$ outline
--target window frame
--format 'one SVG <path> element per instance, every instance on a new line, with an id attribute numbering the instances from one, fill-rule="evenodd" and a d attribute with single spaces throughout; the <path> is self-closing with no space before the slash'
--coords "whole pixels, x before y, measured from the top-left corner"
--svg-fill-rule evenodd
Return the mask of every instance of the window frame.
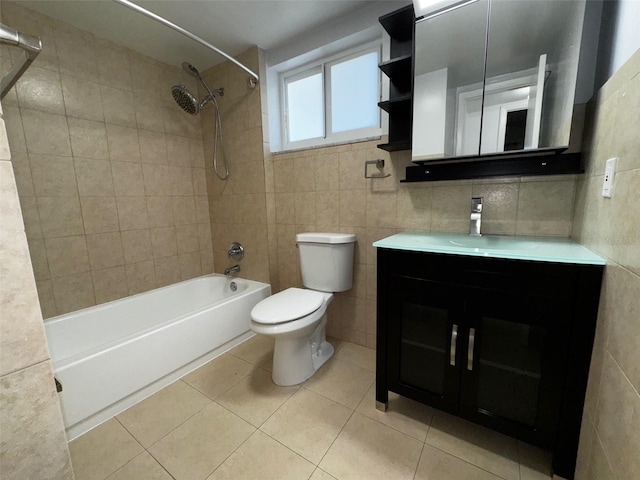
<path id="1" fill-rule="evenodd" d="M 370 53 L 376 52 L 378 56 L 378 64 L 383 54 L 382 43 L 379 39 L 349 49 L 334 55 L 321 58 L 299 67 L 283 71 L 279 74 L 281 131 L 282 151 L 317 147 L 381 137 L 382 133 L 382 117 L 380 109 L 376 112 L 376 125 L 334 133 L 331 130 L 331 67 L 336 65 Z M 290 142 L 288 138 L 289 133 L 287 113 L 288 109 L 287 87 L 288 83 L 310 76 L 320 72 L 323 84 L 323 136 Z M 382 84 L 383 78 L 380 70 L 376 68 L 377 102 L 381 101 L 382 93 Z"/>

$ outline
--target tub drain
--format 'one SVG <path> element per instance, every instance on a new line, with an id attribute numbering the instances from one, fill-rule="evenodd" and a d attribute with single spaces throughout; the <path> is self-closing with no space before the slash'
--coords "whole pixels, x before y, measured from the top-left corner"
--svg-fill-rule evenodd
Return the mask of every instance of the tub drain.
<path id="1" fill-rule="evenodd" d="M 237 285 L 233 280 L 230 284 L 230 288 L 232 292 L 235 292 L 237 289 Z"/>

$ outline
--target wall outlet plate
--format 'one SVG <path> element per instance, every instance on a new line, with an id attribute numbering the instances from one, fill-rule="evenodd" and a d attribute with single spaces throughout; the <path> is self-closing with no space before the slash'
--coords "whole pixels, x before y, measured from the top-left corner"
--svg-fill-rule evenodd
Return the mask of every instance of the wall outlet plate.
<path id="1" fill-rule="evenodd" d="M 605 167 L 604 178 L 602 192 L 603 197 L 611 198 L 612 194 L 614 177 L 615 177 L 615 171 L 616 167 L 617 157 L 614 157 L 607 160 Z"/>

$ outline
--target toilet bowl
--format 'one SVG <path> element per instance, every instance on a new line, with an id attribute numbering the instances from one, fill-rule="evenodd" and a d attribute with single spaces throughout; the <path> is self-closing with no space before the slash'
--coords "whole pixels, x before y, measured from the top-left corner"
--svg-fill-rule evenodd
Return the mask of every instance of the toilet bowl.
<path id="1" fill-rule="evenodd" d="M 292 287 L 269 297 L 258 303 L 251 312 L 251 328 L 255 333 L 273 337 L 275 341 L 272 375 L 274 383 L 284 386 L 296 385 L 303 382 L 313 375 L 334 353 L 334 347 L 326 341 L 327 309 L 333 298 L 333 292 L 345 291 L 351 288 L 353 277 L 353 255 L 356 238 L 354 234 L 328 233 L 306 233 L 295 235 L 299 251 L 301 271 L 305 289 Z"/>
<path id="2" fill-rule="evenodd" d="M 327 308 L 333 298 L 333 294 L 296 288 L 291 288 L 262 300 L 252 311 L 251 329 L 256 333 L 275 338 L 272 376 L 274 383 L 283 386 L 295 385 L 303 382 L 313 375 L 334 353 L 333 346 L 326 341 L 325 330 L 327 319 Z"/>

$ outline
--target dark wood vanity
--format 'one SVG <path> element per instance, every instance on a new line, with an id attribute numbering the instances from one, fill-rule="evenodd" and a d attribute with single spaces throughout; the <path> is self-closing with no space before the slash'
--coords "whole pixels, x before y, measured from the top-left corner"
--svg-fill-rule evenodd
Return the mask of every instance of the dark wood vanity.
<path id="1" fill-rule="evenodd" d="M 401 250 L 378 247 L 377 259 L 377 363 L 376 406 L 384 411 L 391 391 L 551 451 L 553 473 L 573 480 L 583 407 L 595 329 L 603 265 L 563 263 Z"/>

